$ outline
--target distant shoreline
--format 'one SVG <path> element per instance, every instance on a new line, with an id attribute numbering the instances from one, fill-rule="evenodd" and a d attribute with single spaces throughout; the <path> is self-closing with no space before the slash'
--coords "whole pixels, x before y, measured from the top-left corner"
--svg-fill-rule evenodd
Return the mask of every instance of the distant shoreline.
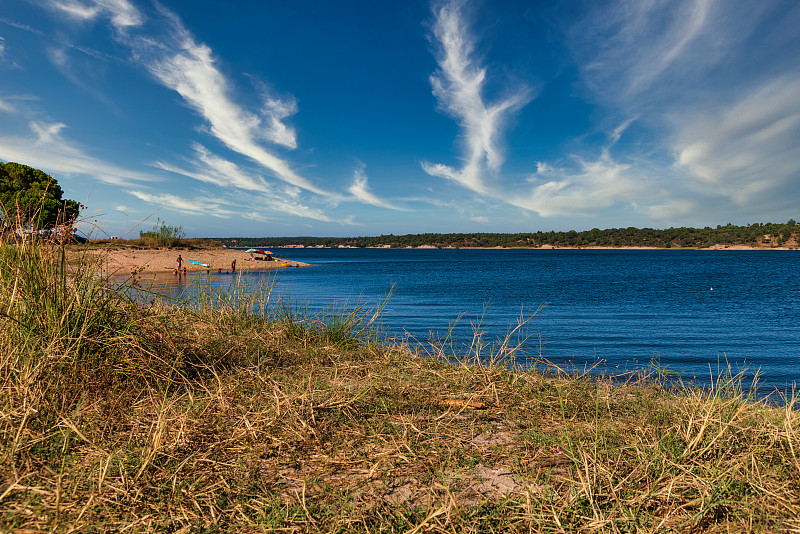
<path id="1" fill-rule="evenodd" d="M 535 249 L 540 248 L 621 250 L 689 249 L 778 250 L 800 249 L 800 227 L 793 218 L 783 224 L 769 223 L 755 223 L 744 226 L 727 225 L 723 226 L 699 228 L 684 227 L 663 229 L 641 228 L 633 227 L 583 230 L 501 233 L 483 232 L 461 233 L 439 233 L 431 232 L 399 235 L 391 234 L 343 237 L 298 235 L 294 236 L 229 237 L 213 238 L 216 242 L 233 247 L 261 246 L 272 247 L 335 248 L 420 248 Z"/>
<path id="2" fill-rule="evenodd" d="M 538 247 L 464 247 L 423 245 L 414 247 L 368 246 L 364 247 L 340 245 L 335 246 L 307 245 L 286 245 L 280 246 L 270 245 L 270 248 L 291 249 L 355 249 L 418 250 L 433 250 L 437 249 L 446 250 L 643 250 L 686 251 L 690 250 L 709 251 L 725 250 L 738 251 L 795 251 L 800 250 L 798 247 L 771 247 L 763 246 L 757 247 L 746 245 L 716 245 L 709 247 L 676 247 L 622 246 L 618 247 L 610 246 L 582 246 L 578 247 L 543 245 Z"/>

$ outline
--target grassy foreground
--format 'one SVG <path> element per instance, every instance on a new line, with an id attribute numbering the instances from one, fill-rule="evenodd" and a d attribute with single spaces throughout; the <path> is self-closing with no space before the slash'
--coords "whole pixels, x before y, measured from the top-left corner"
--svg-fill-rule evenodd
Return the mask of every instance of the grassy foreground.
<path id="1" fill-rule="evenodd" d="M 311 317 L 304 310 L 278 303 L 259 315 L 247 311 L 272 299 L 268 287 L 244 294 L 237 285 L 225 294 L 207 294 L 190 306 L 141 305 L 106 287 L 90 262 L 68 258 L 63 248 L 14 239 L 0 246 L 0 532 L 593 532 L 800 532 L 800 416 L 791 403 L 779 408 L 746 401 L 735 380 L 721 381 L 712 392 L 693 390 L 678 395 L 645 378 L 614 387 L 602 380 L 509 369 L 504 362 L 513 349 L 476 346 L 456 366 L 435 347 L 414 350 L 390 345 L 374 335 L 373 315 L 365 310 Z M 494 356 L 494 363 L 479 363 L 484 356 Z"/>

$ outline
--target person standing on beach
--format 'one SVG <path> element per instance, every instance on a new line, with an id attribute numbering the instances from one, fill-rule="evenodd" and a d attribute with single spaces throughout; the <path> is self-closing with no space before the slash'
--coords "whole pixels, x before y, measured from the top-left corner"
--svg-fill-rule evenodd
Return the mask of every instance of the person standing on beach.
<path id="1" fill-rule="evenodd" d="M 232 262 L 231 267 L 231 272 L 234 273 L 235 273 L 236 267 L 236 262 L 235 258 Z"/>
<path id="2" fill-rule="evenodd" d="M 182 259 L 181 255 L 179 254 L 176 261 L 177 263 L 177 269 L 179 273 L 181 270 L 183 260 Z"/>

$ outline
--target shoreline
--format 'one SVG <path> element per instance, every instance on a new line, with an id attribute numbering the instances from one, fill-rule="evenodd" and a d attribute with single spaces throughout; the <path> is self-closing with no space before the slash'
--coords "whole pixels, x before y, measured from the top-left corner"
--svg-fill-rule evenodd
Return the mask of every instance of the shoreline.
<path id="1" fill-rule="evenodd" d="M 123 276 L 127 275 L 152 277 L 168 275 L 175 275 L 178 254 L 182 257 L 182 267 L 189 273 L 204 272 L 231 273 L 232 262 L 236 261 L 236 271 L 261 271 L 284 268 L 305 267 L 311 264 L 293 260 L 273 257 L 272 261 L 252 261 L 253 255 L 242 250 L 225 248 L 191 250 L 187 248 L 157 249 L 138 249 L 121 248 L 117 249 L 92 251 L 88 253 L 101 256 L 104 271 L 110 276 Z M 189 262 L 189 259 L 209 264 L 208 268 Z"/>
<path id="2" fill-rule="evenodd" d="M 798 247 L 755 247 L 747 245 L 716 245 L 709 247 L 668 247 L 628 246 L 587 246 L 575 247 L 544 245 L 537 247 L 462 247 L 425 245 L 415 247 L 393 247 L 398 250 L 433 250 L 437 249 L 446 250 L 653 250 L 676 251 L 686 251 L 690 250 L 707 251 L 727 250 L 734 251 L 795 251 L 800 250 Z M 346 246 L 313 246 L 288 245 L 284 246 L 270 246 L 270 248 L 283 249 L 385 249 L 390 250 L 394 248 L 389 246 L 370 246 L 366 247 Z"/>

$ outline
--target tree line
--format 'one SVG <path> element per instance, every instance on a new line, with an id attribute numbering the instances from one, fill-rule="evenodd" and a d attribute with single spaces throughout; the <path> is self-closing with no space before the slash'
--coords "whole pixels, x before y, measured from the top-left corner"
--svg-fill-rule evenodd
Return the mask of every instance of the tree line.
<path id="1" fill-rule="evenodd" d="M 797 234 L 800 228 L 792 218 L 785 223 L 757 223 L 740 226 L 729 224 L 723 226 L 699 228 L 686 227 L 662 229 L 628 227 L 601 230 L 597 228 L 585 231 L 514 233 L 434 233 L 348 237 L 269 237 L 249 238 L 243 237 L 215 238 L 226 246 L 237 247 L 280 247 L 293 246 L 316 247 L 380 247 L 401 248 L 427 246 L 442 248 L 454 247 L 459 248 L 528 248 L 551 247 L 575 248 L 596 246 L 603 247 L 705 248 L 717 245 L 741 245 L 759 247 L 772 247 L 779 246 L 798 247 Z"/>

